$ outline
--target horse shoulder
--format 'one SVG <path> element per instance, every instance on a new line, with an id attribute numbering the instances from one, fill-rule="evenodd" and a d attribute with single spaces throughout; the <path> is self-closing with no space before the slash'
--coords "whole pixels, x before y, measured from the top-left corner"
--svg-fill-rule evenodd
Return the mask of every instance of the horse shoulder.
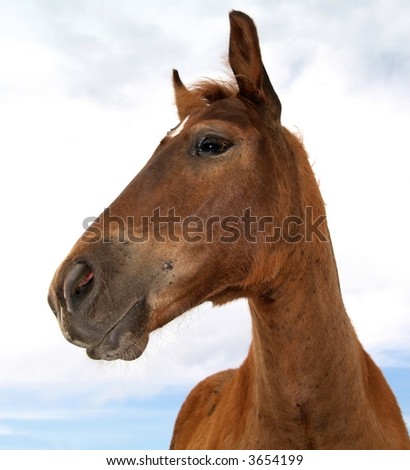
<path id="1" fill-rule="evenodd" d="M 221 399 L 223 390 L 226 384 L 230 383 L 235 374 L 236 369 L 230 369 L 211 375 L 202 381 L 192 389 L 182 406 L 177 418 L 174 428 L 170 449 L 192 449 L 209 448 L 208 437 L 212 432 L 214 413 Z"/>

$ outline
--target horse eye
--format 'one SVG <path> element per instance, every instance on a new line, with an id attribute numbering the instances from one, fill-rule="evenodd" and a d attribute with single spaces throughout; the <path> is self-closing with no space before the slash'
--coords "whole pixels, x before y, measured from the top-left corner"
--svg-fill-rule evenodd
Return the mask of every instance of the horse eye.
<path id="1" fill-rule="evenodd" d="M 231 143 L 224 139 L 220 137 L 212 136 L 207 136 L 202 138 L 195 148 L 194 153 L 196 156 L 207 157 L 219 156 L 228 150 L 232 145 Z"/>

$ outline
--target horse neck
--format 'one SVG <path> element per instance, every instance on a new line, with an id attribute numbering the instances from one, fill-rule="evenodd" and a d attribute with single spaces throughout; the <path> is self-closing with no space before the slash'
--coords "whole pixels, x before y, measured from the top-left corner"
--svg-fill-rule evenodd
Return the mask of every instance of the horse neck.
<path id="1" fill-rule="evenodd" d="M 271 423 L 277 420 L 295 424 L 296 428 L 290 432 L 295 440 L 299 434 L 304 446 L 318 446 L 309 432 L 309 428 L 328 427 L 323 434 L 330 436 L 332 426 L 335 433 L 345 432 L 340 427 L 357 417 L 357 409 L 362 409 L 366 400 L 364 354 L 343 305 L 331 242 L 314 241 L 295 246 L 288 261 L 272 284 L 269 294 L 257 295 L 249 299 L 253 325 L 253 341 L 246 365 L 252 377 L 256 407 L 260 416 L 264 416 Z"/>
<path id="2" fill-rule="evenodd" d="M 276 434 L 285 437 L 279 441 L 271 442 L 265 441 L 265 445 L 285 446 L 289 448 L 395 448 L 409 448 L 408 435 L 395 398 L 380 371 L 361 346 L 343 304 L 334 254 L 326 221 L 320 228 L 327 241 L 320 240 L 314 233 L 310 239 L 289 245 L 283 244 L 275 250 L 265 245 L 258 267 L 250 277 L 253 289 L 248 292 L 252 319 L 252 342 L 249 355 L 240 369 L 238 378 L 242 391 L 246 390 L 253 428 L 258 436 L 272 436 L 276 427 Z M 304 185 L 292 187 L 293 194 L 299 193 L 299 207 L 313 207 L 315 217 L 325 214 L 324 204 L 303 147 L 297 138 L 284 129 L 285 139 L 296 164 L 298 176 Z"/>

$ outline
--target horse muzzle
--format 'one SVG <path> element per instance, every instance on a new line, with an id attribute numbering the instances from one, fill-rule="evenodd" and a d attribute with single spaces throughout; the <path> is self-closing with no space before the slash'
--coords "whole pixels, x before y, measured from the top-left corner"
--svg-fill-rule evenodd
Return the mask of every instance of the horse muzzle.
<path id="1" fill-rule="evenodd" d="M 148 341 L 148 334 L 147 329 L 149 318 L 149 311 L 143 295 L 139 295 L 127 305 L 123 305 L 123 296 L 120 289 L 112 293 L 108 287 L 111 283 L 118 286 L 118 278 L 115 283 L 106 272 L 99 267 L 95 267 L 92 260 L 82 258 L 73 260 L 67 259 L 57 271 L 51 284 L 48 297 L 48 302 L 58 321 L 61 330 L 65 338 L 70 342 L 80 347 L 86 348 L 88 354 L 91 358 L 110 360 L 118 359 L 131 360 L 140 356 L 145 348 Z"/>

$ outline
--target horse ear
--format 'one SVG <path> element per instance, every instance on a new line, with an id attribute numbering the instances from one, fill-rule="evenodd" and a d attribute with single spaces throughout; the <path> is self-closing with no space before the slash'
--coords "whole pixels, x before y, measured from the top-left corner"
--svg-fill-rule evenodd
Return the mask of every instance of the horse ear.
<path id="1" fill-rule="evenodd" d="M 229 16 L 230 20 L 230 27 L 229 60 L 232 69 L 237 81 L 240 94 L 249 100 L 257 103 L 262 102 L 268 106 L 273 114 L 274 118 L 280 121 L 281 111 L 281 103 L 276 93 L 273 88 L 262 61 L 257 31 L 254 23 L 250 17 L 243 13 L 238 11 L 232 11 Z"/>
<path id="2" fill-rule="evenodd" d="M 204 104 L 197 94 L 187 89 L 183 83 L 179 75 L 178 71 L 174 69 L 173 72 L 173 82 L 175 97 L 175 101 L 177 108 L 178 114 L 181 121 L 183 121 L 186 117 L 190 115 L 192 111 L 196 108 L 205 106 Z"/>

